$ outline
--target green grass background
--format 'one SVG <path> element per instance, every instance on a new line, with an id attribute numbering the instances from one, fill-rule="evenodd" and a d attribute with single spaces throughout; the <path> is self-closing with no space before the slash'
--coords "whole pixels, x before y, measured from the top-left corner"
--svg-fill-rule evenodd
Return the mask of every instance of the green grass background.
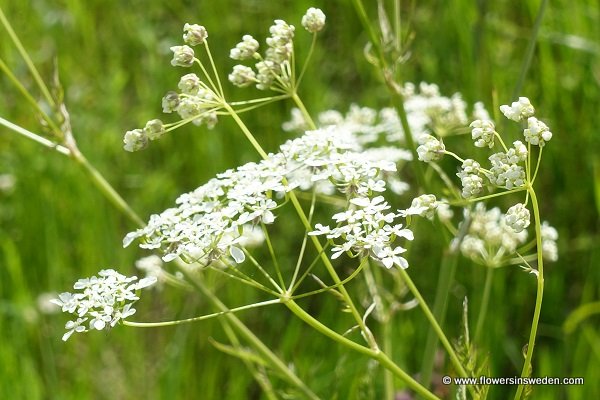
<path id="1" fill-rule="evenodd" d="M 218 172 L 258 158 L 231 121 L 223 118 L 213 131 L 190 126 L 160 140 L 145 151 L 133 154 L 122 151 L 122 133 L 161 115 L 160 99 L 186 71 L 170 67 L 168 46 L 180 43 L 183 22 L 200 23 L 208 28 L 211 45 L 223 77 L 233 64 L 226 55 L 245 32 L 263 40 L 273 19 L 282 18 L 296 26 L 308 6 L 321 6 L 328 21 L 300 92 L 311 113 L 333 108 L 345 110 L 352 101 L 377 108 L 390 105 L 386 90 L 362 55 L 367 38 L 349 1 L 168 1 L 34 0 L 23 2 L 0 0 L 0 4 L 45 77 L 51 76 L 53 59 L 56 55 L 76 138 L 82 151 L 144 218 L 173 204 L 179 194 L 194 189 Z M 215 349 L 207 340 L 227 341 L 217 320 L 173 328 L 145 330 L 121 327 L 61 341 L 65 317 L 41 313 L 36 302 L 41 293 L 67 291 L 76 279 L 94 274 L 101 268 L 114 267 L 127 274 L 136 274 L 133 261 L 147 254 L 133 247 L 121 249 L 121 238 L 134 227 L 111 207 L 70 160 L 2 129 L 0 133 L 0 173 L 14 174 L 17 183 L 11 193 L 0 192 L 0 399 L 188 399 L 260 399 L 260 390 L 240 361 Z M 600 337 L 597 313 L 582 321 L 574 332 L 566 334 L 562 326 L 567 316 L 584 304 L 598 300 L 600 276 L 600 243 L 598 233 L 600 202 L 600 7 L 595 0 L 553 0 L 546 11 L 532 63 L 520 95 L 528 96 L 555 133 L 546 149 L 537 185 L 543 217 L 559 230 L 560 261 L 547 265 L 545 297 L 534 362 L 534 376 L 585 376 L 585 386 L 538 386 L 532 395 L 536 399 L 600 399 Z M 491 110 L 494 95 L 504 105 L 511 100 L 540 1 L 417 1 L 413 11 L 407 1 L 405 16 L 415 34 L 410 60 L 403 66 L 404 80 L 436 82 L 447 96 L 459 90 L 469 103 L 482 99 Z M 382 372 L 361 357 L 335 345 L 303 325 L 282 308 L 268 308 L 244 313 L 241 318 L 287 362 L 292 362 L 299 375 L 323 398 L 380 398 Z M 493 376 L 516 376 L 522 363 L 521 348 L 527 341 L 535 296 L 534 281 L 514 268 L 496 271 L 484 342 Z M 140 301 L 136 318 L 150 321 L 192 316 L 213 311 L 201 296 L 168 289 Z M 410 372 L 418 372 L 427 325 L 417 310 L 399 314 L 393 326 L 396 359 Z M 445 327 L 452 336 L 458 334 L 462 297 L 468 295 L 476 311 L 485 271 L 461 259 Z M 291 136 L 279 128 L 288 115 L 289 104 L 279 103 L 243 117 L 269 151 Z M 418 250 L 437 243 L 422 236 L 412 256 L 409 271 L 429 302 L 433 301 L 439 260 Z M 36 116 L 3 75 L 0 79 L 0 116 L 39 132 Z M 3 31 L 0 35 L 0 55 L 29 87 L 34 87 L 24 65 Z M 224 301 L 232 306 L 252 301 L 256 297 L 221 279 L 213 283 Z M 323 320 L 343 331 L 335 301 L 320 297 L 308 304 Z M 514 388 L 492 387 L 491 399 L 506 399 Z M 300 52 L 307 50 L 310 38 L 298 29 L 296 45 Z M 377 13 L 371 2 L 365 2 L 374 21 Z M 285 385 L 275 377 L 277 388 L 285 390 Z"/>

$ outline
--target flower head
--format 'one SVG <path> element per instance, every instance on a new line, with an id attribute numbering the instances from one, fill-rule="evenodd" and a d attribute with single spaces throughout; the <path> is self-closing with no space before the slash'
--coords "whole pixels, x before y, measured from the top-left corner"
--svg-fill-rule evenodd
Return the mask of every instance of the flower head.
<path id="1" fill-rule="evenodd" d="M 530 225 L 530 213 L 523 203 L 519 203 L 509 208 L 506 214 L 506 224 L 518 233 L 522 231 Z"/>
<path id="2" fill-rule="evenodd" d="M 494 146 L 495 128 L 494 123 L 489 120 L 475 120 L 469 125 L 472 129 L 472 138 L 475 142 L 476 147 L 487 147 L 491 148 Z"/>
<path id="3" fill-rule="evenodd" d="M 527 121 L 528 123 L 528 128 L 525 129 L 523 133 L 524 133 L 525 141 L 534 145 L 538 145 L 542 147 L 552 138 L 552 134 L 546 124 L 534 117 L 529 117 Z"/>
<path id="4" fill-rule="evenodd" d="M 505 116 L 507 118 L 517 122 L 524 120 L 526 118 L 533 116 L 534 112 L 535 112 L 534 108 L 527 97 L 519 97 L 518 101 L 512 103 L 510 106 L 506 105 L 501 105 L 500 110 Z"/>
<path id="5" fill-rule="evenodd" d="M 193 65 L 195 58 L 195 54 L 193 49 L 186 45 L 181 46 L 173 46 L 169 49 L 173 52 L 173 58 L 171 61 L 172 66 L 190 67 Z"/>
<path id="6" fill-rule="evenodd" d="M 67 292 L 60 294 L 58 298 L 50 301 L 61 307 L 62 311 L 75 315 L 77 319 L 67 322 L 65 327 L 68 331 L 62 336 L 64 342 L 75 332 L 86 332 L 93 329 L 100 330 L 114 326 L 120 321 L 134 314 L 136 311 L 132 306 L 139 298 L 136 292 L 140 289 L 153 285 L 157 281 L 156 277 L 148 277 L 140 280 L 136 277 L 127 277 L 111 269 L 99 271 L 98 276 L 78 280 L 73 287 L 79 291 L 74 294 Z"/>
<path id="7" fill-rule="evenodd" d="M 420 137 L 419 142 L 421 143 L 417 150 L 419 160 L 427 162 L 434 161 L 441 159 L 444 155 L 445 147 L 442 141 L 429 134 L 425 134 Z"/>
<path id="8" fill-rule="evenodd" d="M 312 7 L 307 10 L 306 14 L 302 18 L 302 22 L 301 20 L 302 25 L 308 32 L 312 33 L 316 33 L 322 30 L 325 24 L 326 17 L 322 10 Z"/>
<path id="9" fill-rule="evenodd" d="M 184 26 L 184 31 L 183 38 L 184 42 L 191 46 L 195 46 L 201 44 L 205 42 L 208 36 L 208 34 L 204 26 L 196 24 L 192 24 L 186 23 Z"/>
<path id="10" fill-rule="evenodd" d="M 248 59 L 253 58 L 257 51 L 259 47 L 259 43 L 250 35 L 244 35 L 241 42 L 236 45 L 236 47 L 230 50 L 230 58 L 237 60 L 244 60 Z"/>
<path id="11" fill-rule="evenodd" d="M 146 131 L 141 129 L 135 129 L 126 132 L 123 139 L 124 145 L 124 149 L 127 151 L 132 152 L 141 150 L 147 147 L 148 141 L 148 137 Z"/>

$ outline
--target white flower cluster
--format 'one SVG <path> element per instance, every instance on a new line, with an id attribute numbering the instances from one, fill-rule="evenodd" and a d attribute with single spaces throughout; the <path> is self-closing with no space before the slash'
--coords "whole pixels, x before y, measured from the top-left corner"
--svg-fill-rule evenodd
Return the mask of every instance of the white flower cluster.
<path id="1" fill-rule="evenodd" d="M 558 248 L 556 242 L 558 239 L 558 233 L 556 229 L 549 225 L 547 221 L 544 221 L 541 226 L 542 248 L 542 253 L 545 260 L 554 262 L 554 261 L 558 260 Z"/>
<path id="2" fill-rule="evenodd" d="M 184 31 L 183 38 L 184 42 L 192 46 L 196 46 L 204 43 L 208 37 L 207 29 L 203 26 L 196 24 L 192 24 L 186 23 L 184 26 Z"/>
<path id="3" fill-rule="evenodd" d="M 523 132 L 525 140 L 528 143 L 542 147 L 552 138 L 552 134 L 546 124 L 533 116 L 535 111 L 528 98 L 524 97 L 520 97 L 518 102 L 513 102 L 511 106 L 503 105 L 499 108 L 507 118 L 517 122 L 527 120 L 527 127 Z"/>
<path id="4" fill-rule="evenodd" d="M 492 148 L 494 145 L 495 131 L 495 127 L 494 123 L 490 120 L 475 120 L 469 125 L 472 129 L 472 138 L 476 147 L 486 147 Z"/>
<path id="5" fill-rule="evenodd" d="M 248 163 L 234 170 L 228 170 L 192 192 L 179 196 L 178 207 L 168 209 L 159 215 L 153 215 L 146 227 L 127 235 L 124 239 L 124 246 L 129 245 L 134 239 L 142 238 L 140 247 L 150 249 L 162 249 L 164 253 L 163 260 L 169 261 L 181 256 L 184 260 L 201 262 L 207 264 L 229 254 L 237 263 L 244 262 L 244 232 L 257 223 L 272 224 L 275 219 L 274 211 L 286 193 L 295 188 L 306 189 L 313 188 L 328 193 L 338 190 L 350 198 L 361 197 L 370 197 L 385 190 L 385 183 L 382 179 L 382 173 L 396 171 L 396 160 L 370 159 L 352 133 L 332 127 L 308 132 L 300 138 L 289 141 L 282 145 L 279 153 L 270 154 L 269 158 L 258 163 Z"/>
<path id="6" fill-rule="evenodd" d="M 322 10 L 312 7 L 307 10 L 306 14 L 302 18 L 302 22 L 301 20 L 302 25 L 308 32 L 312 33 L 316 33 L 322 30 L 325 24 L 326 17 Z"/>
<path id="7" fill-rule="evenodd" d="M 74 332 L 86 332 L 90 330 L 101 330 L 115 326 L 120 321 L 134 314 L 136 311 L 132 306 L 139 298 L 136 291 L 156 283 L 156 277 L 149 277 L 138 280 L 135 276 L 127 277 L 111 269 L 99 271 L 98 276 L 78 280 L 73 287 L 80 291 L 73 294 L 68 292 L 61 293 L 58 298 L 50 301 L 61 307 L 63 311 L 74 315 L 77 319 L 67 322 L 65 327 L 67 331 L 61 339 L 65 342 Z"/>
<path id="8" fill-rule="evenodd" d="M 518 203 L 507 210 L 506 217 L 506 221 L 507 225 L 511 227 L 514 231 L 518 233 L 522 231 L 530 225 L 530 212 L 523 203 Z"/>
<path id="9" fill-rule="evenodd" d="M 494 208 L 490 210 L 486 210 L 484 203 L 477 203 L 474 210 L 470 213 L 465 209 L 466 214 L 471 220 L 468 231 L 463 239 L 460 246 L 461 251 L 464 256 L 484 265 L 493 266 L 498 266 L 502 258 L 513 253 L 519 245 L 524 243 L 527 238 L 527 231 L 523 230 L 517 233 L 507 222 L 507 216 L 501 213 L 500 208 Z"/>
<path id="10" fill-rule="evenodd" d="M 190 47 L 186 45 L 180 46 L 173 46 L 169 48 L 173 53 L 173 57 L 171 61 L 171 65 L 174 66 L 187 67 L 191 67 L 195 60 L 195 55 L 194 50 Z"/>
<path id="11" fill-rule="evenodd" d="M 141 150 L 147 147 L 149 140 L 156 140 L 163 136 L 166 131 L 163 122 L 157 118 L 152 120 L 148 121 L 144 129 L 136 129 L 126 132 L 123 140 L 124 144 L 124 149 L 127 151 L 132 152 Z"/>
<path id="12" fill-rule="evenodd" d="M 491 183 L 496 186 L 503 187 L 509 190 L 514 188 L 524 186 L 526 178 L 524 167 L 519 164 L 525 161 L 527 157 L 527 148 L 519 141 L 515 141 L 512 148 L 507 152 L 500 152 L 493 154 L 488 158 L 491 163 L 491 167 L 487 175 Z"/>
<path id="13" fill-rule="evenodd" d="M 472 198 L 479 194 L 483 188 L 483 179 L 481 175 L 481 168 L 479 163 L 472 159 L 465 159 L 460 170 L 456 175 L 461 179 L 462 189 L 462 196 L 465 198 Z"/>
<path id="14" fill-rule="evenodd" d="M 530 101 L 527 97 L 519 97 L 518 101 L 514 102 L 509 106 L 507 105 L 501 105 L 500 110 L 505 116 L 507 118 L 517 122 L 521 121 L 529 117 L 533 116 L 535 110 Z"/>
<path id="15" fill-rule="evenodd" d="M 413 136 L 416 140 L 423 135 L 428 134 L 448 132 L 455 128 L 467 125 L 466 104 L 458 93 L 450 97 L 442 96 L 437 85 L 423 82 L 417 86 L 411 83 L 406 83 L 402 90 L 404 97 L 404 104 L 408 121 Z M 361 107 L 353 103 L 346 115 L 336 110 L 330 110 L 320 113 L 318 117 L 318 126 L 336 125 L 351 130 L 359 135 L 359 140 L 364 143 L 374 143 L 382 139 L 391 144 L 405 143 L 403 128 L 395 108 L 384 108 L 379 111 L 368 107 Z M 303 131 L 308 128 L 299 110 L 292 110 L 292 119 L 284 124 L 283 129 L 289 131 Z M 474 105 L 474 117 L 485 119 L 490 119 L 481 102 Z"/>
<path id="16" fill-rule="evenodd" d="M 247 66 L 241 65 L 234 66 L 233 71 L 229 74 L 228 78 L 231 83 L 239 87 L 245 87 L 255 84 L 258 89 L 267 90 L 275 87 L 280 88 L 290 84 L 291 74 L 291 65 L 293 50 L 293 42 L 295 27 L 282 20 L 276 20 L 269 30 L 271 35 L 265 40 L 268 47 L 263 58 L 258 52 L 259 44 L 251 35 L 244 35 L 241 42 L 234 48 L 230 50 L 230 58 L 236 60 L 259 59 L 255 66 L 256 71 Z"/>
<path id="17" fill-rule="evenodd" d="M 350 200 L 351 206 L 348 210 L 335 214 L 332 218 L 336 224 L 334 228 L 320 224 L 315 225 L 316 230 L 309 233 L 309 235 L 324 235 L 336 245 L 332 249 L 332 258 L 336 260 L 342 253 L 347 253 L 352 257 L 358 255 L 371 257 L 380 262 L 388 269 L 395 265 L 405 269 L 409 266 L 407 260 L 399 255 L 406 251 L 403 247 L 394 245 L 396 238 L 404 238 L 408 240 L 413 240 L 412 231 L 394 223 L 396 218 L 402 216 L 401 213 L 388 212 L 390 206 L 381 195 L 373 198 L 363 197 L 355 197 Z"/>
<path id="18" fill-rule="evenodd" d="M 426 162 L 436 161 L 441 159 L 443 156 L 445 151 L 445 147 L 442 141 L 433 136 L 429 134 L 423 134 L 419 139 L 420 144 L 417 148 L 417 152 L 419 160 Z"/>
<path id="19" fill-rule="evenodd" d="M 411 204 L 411 207 L 403 211 L 402 214 L 404 216 L 413 215 L 417 215 L 432 220 L 435 214 L 438 207 L 441 203 L 437 201 L 436 197 L 431 194 L 425 194 L 414 198 Z"/>
<path id="20" fill-rule="evenodd" d="M 525 129 L 523 133 L 524 133 L 525 141 L 533 145 L 537 145 L 543 147 L 547 141 L 548 141 L 552 138 L 552 134 L 546 124 L 534 117 L 529 117 L 527 121 L 528 121 L 528 128 Z"/>

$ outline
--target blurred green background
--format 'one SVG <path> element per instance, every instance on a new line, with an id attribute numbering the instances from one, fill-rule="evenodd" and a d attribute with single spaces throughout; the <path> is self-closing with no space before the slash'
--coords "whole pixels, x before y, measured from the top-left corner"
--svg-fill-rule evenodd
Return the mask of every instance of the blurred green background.
<path id="1" fill-rule="evenodd" d="M 0 0 L 0 5 L 45 77 L 51 77 L 53 60 L 56 55 L 78 147 L 144 218 L 172 205 L 177 195 L 195 188 L 220 171 L 258 158 L 231 121 L 223 118 L 213 131 L 189 125 L 137 154 L 122 151 L 122 133 L 161 115 L 160 99 L 186 71 L 170 67 L 169 46 L 179 44 L 184 22 L 205 24 L 215 57 L 224 78 L 234 63 L 226 55 L 246 32 L 263 41 L 273 19 L 282 18 L 300 28 L 300 18 L 309 6 L 320 6 L 328 17 L 300 94 L 312 113 L 332 108 L 346 110 L 351 102 L 379 108 L 389 105 L 388 92 L 362 54 L 367 38 L 349 1 L 261 1 L 257 0 L 181 1 L 32 0 L 24 2 Z M 185 399 L 261 399 L 260 389 L 240 361 L 215 349 L 208 340 L 226 341 L 219 322 L 210 321 L 173 328 L 143 330 L 123 327 L 74 337 L 66 343 L 61 342 L 65 317 L 43 313 L 39 296 L 69 290 L 75 280 L 110 266 L 135 275 L 134 260 L 149 254 L 133 247 L 121 249 L 121 239 L 133 227 L 99 194 L 73 162 L 0 127 L 0 175 L 14 176 L 14 186 L 0 187 L 0 399 Z M 600 6 L 596 0 L 554 0 L 546 11 L 533 59 L 521 95 L 528 96 L 555 135 L 544 151 L 543 166 L 537 182 L 543 217 L 559 230 L 560 261 L 547 266 L 545 296 L 534 362 L 534 376 L 585 376 L 585 386 L 540 386 L 534 388 L 534 399 L 600 399 L 600 334 L 597 313 L 581 321 L 573 332 L 563 330 L 564 320 L 582 305 L 598 300 L 600 277 L 600 242 L 598 231 L 600 203 Z M 446 96 L 459 91 L 469 104 L 482 99 L 491 111 L 494 95 L 501 104 L 510 103 L 540 1 L 456 1 L 405 2 L 405 21 L 414 33 L 410 60 L 402 67 L 405 81 L 437 83 Z M 380 398 L 382 370 L 305 327 L 282 308 L 267 308 L 240 314 L 241 318 L 323 398 Z M 484 343 L 493 376 L 518 376 L 522 362 L 520 350 L 527 340 L 535 296 L 534 282 L 514 267 L 496 272 Z M 194 316 L 213 311 L 202 296 L 166 289 L 140 301 L 136 319 L 152 321 Z M 418 372 L 427 326 L 419 310 L 399 314 L 394 323 L 395 358 L 410 372 Z M 446 327 L 453 338 L 458 334 L 462 298 L 467 294 L 476 308 L 486 272 L 462 259 L 453 289 Z M 279 128 L 288 119 L 290 104 L 279 103 L 243 116 L 265 148 L 272 150 L 291 136 Z M 437 243 L 424 237 L 411 257 L 411 275 L 428 301 L 433 302 L 440 256 L 419 251 Z M 0 78 L 0 116 L 38 132 L 37 118 L 3 74 Z M 27 86 L 35 86 L 4 30 L 0 36 L 0 56 Z M 342 332 L 347 326 L 338 322 L 337 302 L 321 296 L 310 303 L 311 310 Z M 215 281 L 220 296 L 231 306 L 243 304 L 256 297 L 222 281 Z M 302 57 L 311 40 L 298 28 L 296 46 Z M 515 388 L 492 387 L 490 398 L 505 399 Z M 370 16 L 376 21 L 375 5 L 365 1 Z M 285 391 L 286 385 L 275 378 L 277 387 Z"/>

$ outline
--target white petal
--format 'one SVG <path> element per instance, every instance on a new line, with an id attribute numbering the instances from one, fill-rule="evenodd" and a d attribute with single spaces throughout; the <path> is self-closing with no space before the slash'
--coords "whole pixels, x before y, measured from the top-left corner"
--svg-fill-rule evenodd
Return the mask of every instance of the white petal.
<path id="1" fill-rule="evenodd" d="M 243 251 L 237 247 L 231 245 L 230 250 L 230 254 L 236 263 L 240 264 L 240 263 L 244 262 L 245 258 L 245 255 Z"/>

